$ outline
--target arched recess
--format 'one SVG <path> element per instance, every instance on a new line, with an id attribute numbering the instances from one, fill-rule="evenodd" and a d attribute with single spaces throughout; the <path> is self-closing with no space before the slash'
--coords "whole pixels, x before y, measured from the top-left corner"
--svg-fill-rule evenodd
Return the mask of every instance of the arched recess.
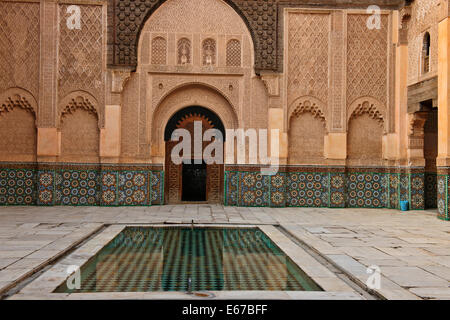
<path id="1" fill-rule="evenodd" d="M 288 127 L 289 139 L 288 154 L 289 164 L 322 164 L 324 160 L 324 138 L 327 133 L 326 126 L 326 120 L 324 114 L 324 104 L 319 100 L 313 97 L 306 96 L 296 99 L 291 105 L 288 112 Z"/>
<path id="2" fill-rule="evenodd" d="M 228 99 L 215 88 L 205 84 L 195 83 L 191 83 L 180 86 L 172 90 L 166 95 L 152 112 L 151 135 L 151 142 L 153 163 L 163 163 L 165 154 L 164 139 L 164 133 L 166 125 L 171 117 L 178 111 L 186 107 L 193 106 L 200 106 L 210 110 L 217 114 L 224 124 L 225 129 L 239 128 L 238 116 L 233 106 Z"/>
<path id="3" fill-rule="evenodd" d="M 110 59 L 107 64 L 116 65 L 124 65 L 136 68 L 138 59 L 137 56 L 141 44 L 139 40 L 144 27 L 153 14 L 165 4 L 175 0 L 143 0 L 141 5 L 131 6 L 132 0 L 125 0 L 116 2 L 109 0 L 109 6 L 116 8 L 108 14 L 109 23 L 116 26 L 108 36 L 112 44 L 113 53 L 109 55 Z M 276 8 L 273 3 L 267 4 L 263 13 L 258 7 L 238 3 L 234 0 L 216 0 L 224 3 L 236 13 L 244 23 L 250 35 L 254 49 L 255 56 L 257 60 L 255 64 L 255 70 L 258 74 L 260 69 L 270 69 L 275 70 L 277 65 L 276 56 L 275 30 Z M 198 10 L 205 9 L 203 4 L 198 4 Z M 272 29 L 269 36 L 264 30 Z M 124 8 L 128 8 L 127 14 L 124 14 Z M 223 13 L 223 10 L 219 10 L 218 14 Z M 252 17 L 252 21 L 249 21 L 248 17 Z M 260 44 L 264 42 L 264 47 Z M 273 41 L 267 41 L 268 38 Z M 259 32 L 257 36 L 255 32 Z"/>
<path id="4" fill-rule="evenodd" d="M 139 33 L 136 42 L 138 48 L 136 52 L 137 58 L 137 68 L 148 63 L 148 58 L 150 50 L 151 39 L 156 36 L 167 36 L 169 46 L 175 46 L 175 51 L 169 49 L 168 56 L 168 66 L 185 65 L 191 67 L 209 65 L 226 66 L 225 49 L 227 40 L 237 38 L 241 42 L 242 62 L 238 67 L 253 68 L 255 58 L 254 44 L 251 33 L 241 16 L 226 3 L 222 0 L 182 0 L 174 1 L 170 0 L 164 3 L 143 22 L 139 26 Z M 214 53 L 210 57 L 212 61 L 208 64 L 206 56 L 202 56 L 206 39 L 215 43 L 212 47 Z M 195 39 L 194 35 L 200 35 L 200 39 Z M 225 44 L 218 39 L 225 39 Z M 181 55 L 181 51 L 186 52 Z"/>
<path id="5" fill-rule="evenodd" d="M 60 160 L 66 162 L 71 162 L 94 163 L 99 161 L 99 144 L 100 128 L 99 121 L 98 104 L 95 98 L 87 92 L 81 91 L 77 91 L 71 93 L 62 99 L 59 105 L 58 124 L 58 128 L 61 132 L 61 151 Z"/>
<path id="6" fill-rule="evenodd" d="M 383 157 L 383 137 L 386 133 L 385 118 L 385 108 L 380 102 L 373 98 L 369 97 L 364 97 L 356 100 L 351 104 L 348 110 L 347 154 L 348 165 L 382 165 Z"/>
<path id="7" fill-rule="evenodd" d="M 21 88 L 9 88 L 0 95 L 0 161 L 36 161 L 37 139 L 36 118 L 37 106 L 37 102 L 31 93 Z"/>
<path id="8" fill-rule="evenodd" d="M 181 109 L 171 116 L 165 127 L 165 148 L 166 152 L 165 161 L 165 199 L 166 203 L 176 203 L 193 201 L 197 201 L 212 203 L 220 203 L 223 198 L 224 160 L 223 152 L 219 154 L 215 153 L 211 155 L 219 162 L 210 163 L 203 157 L 203 153 L 211 142 L 207 141 L 201 142 L 201 155 L 195 152 L 197 147 L 194 139 L 197 139 L 195 127 L 200 123 L 203 135 L 208 129 L 218 129 L 225 137 L 225 128 L 223 122 L 217 114 L 209 109 L 199 106 L 190 106 Z M 182 157 L 188 161 L 181 164 L 174 161 L 172 157 L 173 149 L 180 141 L 171 141 L 172 134 L 177 129 L 182 129 L 186 130 L 190 133 L 191 141 L 191 147 L 190 154 L 184 153 L 188 150 L 183 150 Z M 224 139 L 214 141 L 223 147 Z"/>

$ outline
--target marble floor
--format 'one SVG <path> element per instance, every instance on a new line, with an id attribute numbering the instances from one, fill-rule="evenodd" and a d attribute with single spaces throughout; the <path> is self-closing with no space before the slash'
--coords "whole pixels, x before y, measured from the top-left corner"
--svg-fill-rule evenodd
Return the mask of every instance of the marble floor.
<path id="1" fill-rule="evenodd" d="M 110 224 L 119 227 L 129 224 L 159 224 L 166 223 L 177 224 L 193 222 L 197 224 L 276 225 L 299 244 L 364 288 L 369 277 L 368 266 L 375 266 L 381 273 L 380 287 L 373 291 L 377 296 L 389 299 L 450 299 L 450 223 L 437 219 L 435 211 L 415 211 L 403 212 L 385 209 L 337 209 L 315 208 L 252 208 L 226 207 L 219 205 L 178 205 L 174 206 L 128 207 L 0 207 L 0 296 L 27 279 L 48 264 L 57 261 L 90 236 L 96 234 Z M 18 299 L 24 294 L 20 291 L 9 298 Z M 341 299 L 354 298 L 354 295 L 337 295 Z M 309 298 L 306 293 L 297 298 Z"/>

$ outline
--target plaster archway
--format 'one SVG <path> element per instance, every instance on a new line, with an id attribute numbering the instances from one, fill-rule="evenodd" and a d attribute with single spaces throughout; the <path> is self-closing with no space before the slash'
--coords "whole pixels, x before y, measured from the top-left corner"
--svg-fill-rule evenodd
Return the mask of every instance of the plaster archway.
<path id="1" fill-rule="evenodd" d="M 217 91 L 211 87 L 199 84 L 188 84 L 174 90 L 163 99 L 153 112 L 151 127 L 151 143 L 152 149 L 151 151 L 153 163 L 163 163 L 165 158 L 165 148 L 164 133 L 166 125 L 170 119 L 177 111 L 190 106 L 200 106 L 210 110 L 216 114 L 222 120 L 225 129 L 234 129 L 239 127 L 239 122 L 238 117 L 233 107 L 226 98 Z"/>

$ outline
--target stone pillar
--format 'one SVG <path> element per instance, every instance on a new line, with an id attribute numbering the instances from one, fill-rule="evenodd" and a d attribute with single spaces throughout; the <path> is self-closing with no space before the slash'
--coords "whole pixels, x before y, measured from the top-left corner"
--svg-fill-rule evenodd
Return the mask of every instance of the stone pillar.
<path id="1" fill-rule="evenodd" d="M 270 144 L 271 130 L 274 129 L 279 129 L 279 145 L 270 145 L 271 155 L 273 148 L 278 148 L 279 156 L 279 164 L 287 164 L 288 150 L 287 142 L 288 144 L 287 134 L 284 130 L 284 121 L 285 113 L 283 109 L 279 108 L 269 108 L 268 122 L 268 134 L 269 142 Z"/>
<path id="2" fill-rule="evenodd" d="M 449 40 L 450 24 L 449 18 L 448 17 L 439 23 L 438 60 L 438 152 L 437 167 L 450 167 L 450 96 L 449 92 L 450 88 L 450 42 Z"/>
<path id="3" fill-rule="evenodd" d="M 100 131 L 100 157 L 102 163 L 115 163 L 119 162 L 121 151 L 121 96 L 126 83 L 131 78 L 131 71 L 128 69 L 114 69 L 108 71 L 107 78 L 107 103 L 105 106 L 105 125 Z"/>
<path id="4" fill-rule="evenodd" d="M 121 127 L 121 105 L 105 105 L 105 128 L 100 130 L 100 152 L 101 162 L 114 163 L 119 161 L 120 153 L 121 139 L 120 141 Z"/>
<path id="5" fill-rule="evenodd" d="M 57 60 L 57 22 L 58 16 L 57 12 L 58 8 L 56 1 L 43 1 L 40 3 L 41 9 L 41 25 L 40 32 L 41 42 L 40 75 L 39 98 L 39 108 L 37 118 L 37 125 L 38 129 L 37 136 L 37 162 L 53 162 L 60 155 L 61 135 L 58 131 L 56 122 L 57 116 L 56 94 L 57 78 L 57 70 L 55 61 Z"/>
<path id="6" fill-rule="evenodd" d="M 327 163 L 331 165 L 344 165 L 347 157 L 346 102 L 346 82 L 345 78 L 346 74 L 346 62 L 345 64 L 346 49 L 344 44 L 346 39 L 346 22 L 347 18 L 343 9 L 332 13 L 332 18 L 330 39 L 332 48 L 331 52 L 330 73 L 330 91 L 328 103 L 330 109 L 328 113 L 329 120 L 327 122 L 329 134 L 324 137 L 324 156 L 327 160 Z"/>
<path id="7" fill-rule="evenodd" d="M 337 163 L 339 162 L 344 162 L 347 157 L 347 132 L 330 132 L 324 138 L 324 155 L 326 159 L 333 162 L 337 162 L 336 164 L 343 164 L 345 163 Z"/>
<path id="8" fill-rule="evenodd" d="M 46 161 L 53 160 L 51 159 L 60 155 L 61 147 L 61 132 L 56 129 L 58 128 L 38 128 L 37 137 L 37 151 L 38 161 Z"/>
<path id="9" fill-rule="evenodd" d="M 407 29 L 399 29 L 399 39 L 396 51 L 396 63 L 395 96 L 395 130 L 397 139 L 397 153 L 396 151 L 395 159 L 398 165 L 407 165 L 407 128 L 408 120 L 406 116 L 407 114 L 407 99 L 408 95 L 407 88 L 408 64 L 408 52 L 407 33 Z"/>
<path id="10" fill-rule="evenodd" d="M 437 185 L 438 193 L 437 197 L 438 211 L 438 217 L 442 219 L 449 220 L 449 212 L 448 207 L 449 199 L 448 184 L 450 161 L 450 74 L 450 23 L 448 1 L 441 3 L 447 5 L 443 19 L 439 22 L 438 31 L 438 156 L 437 160 L 438 174 Z"/>
<path id="11" fill-rule="evenodd" d="M 271 129 L 279 129 L 279 146 L 270 146 L 272 151 L 272 147 L 278 147 L 279 153 L 279 164 L 286 164 L 288 156 L 288 135 L 286 131 L 285 125 L 285 112 L 282 106 L 282 100 L 280 86 L 280 81 L 281 75 L 275 74 L 262 74 L 261 78 L 265 85 L 268 93 L 269 99 L 268 124 L 268 130 L 269 144 L 270 142 Z"/>

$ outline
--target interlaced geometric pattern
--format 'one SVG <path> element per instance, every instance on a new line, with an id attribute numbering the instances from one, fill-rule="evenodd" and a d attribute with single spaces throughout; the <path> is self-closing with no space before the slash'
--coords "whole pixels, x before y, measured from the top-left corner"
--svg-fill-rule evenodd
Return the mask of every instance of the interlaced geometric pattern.
<path id="1" fill-rule="evenodd" d="M 165 65 L 166 63 L 167 49 L 167 44 L 166 40 L 162 37 L 157 37 L 152 40 L 151 59 L 151 63 L 155 65 Z"/>
<path id="2" fill-rule="evenodd" d="M 431 38 L 431 46 L 429 62 L 430 66 L 430 73 L 437 73 L 438 55 L 438 32 L 439 12 L 441 9 L 440 0 L 422 0 L 420 1 L 415 1 L 412 6 L 411 19 L 408 25 L 408 84 L 416 83 L 419 79 L 419 76 L 422 74 L 420 68 L 422 65 L 421 61 L 424 33 L 429 31 Z"/>
<path id="3" fill-rule="evenodd" d="M 84 90 L 90 93 L 101 102 L 103 84 L 102 77 L 102 44 L 103 40 L 102 27 L 102 6 L 80 5 L 81 13 L 81 29 L 68 29 L 66 17 L 71 16 L 67 12 L 68 5 L 60 5 L 60 18 L 59 61 L 58 79 L 59 89 L 59 97 L 61 98 L 65 96 L 69 93 L 76 90 Z"/>
<path id="4" fill-rule="evenodd" d="M 0 2 L 0 92 L 10 87 L 21 87 L 29 90 L 36 98 L 38 95 L 39 82 L 40 36 L 40 7 L 39 3 Z"/>
<path id="5" fill-rule="evenodd" d="M 215 40 L 211 39 L 205 39 L 203 42 L 202 48 L 203 56 L 203 65 L 213 65 L 215 64 L 216 56 L 216 44 Z"/>
<path id="6" fill-rule="evenodd" d="M 228 42 L 226 50 L 226 66 L 233 67 L 240 67 L 241 65 L 241 48 L 240 41 L 235 39 L 233 39 Z"/>
<path id="7" fill-rule="evenodd" d="M 259 229 L 197 228 L 171 228 L 129 227 L 124 230 L 81 268 L 81 290 L 69 290 L 65 282 L 54 292 L 127 292 L 229 290 L 321 291 L 316 284 Z"/>
<path id="8" fill-rule="evenodd" d="M 290 96 L 289 103 L 299 97 L 307 95 L 314 96 L 323 102 L 327 102 L 328 92 L 328 54 L 329 38 L 330 18 L 328 14 L 316 14 L 295 13 L 289 14 L 288 37 L 288 92 Z"/>
<path id="9" fill-rule="evenodd" d="M 360 14 L 348 14 L 347 39 L 347 105 L 351 104 L 358 98 L 364 96 L 370 96 L 384 103 L 387 101 L 387 71 L 388 19 L 387 15 L 381 15 L 381 28 L 371 30 L 367 26 L 368 15 Z"/>
<path id="10" fill-rule="evenodd" d="M 191 45 L 190 41 L 186 38 L 183 38 L 178 41 L 178 58 L 177 60 L 179 65 L 189 64 L 191 61 Z"/>
<path id="11" fill-rule="evenodd" d="M 108 18 L 116 24 L 114 29 L 110 34 L 110 40 L 114 45 L 114 54 L 110 63 L 120 65 L 136 65 L 137 59 L 136 40 L 142 24 L 149 15 L 149 12 L 154 10 L 162 4 L 167 5 L 180 5 L 182 8 L 186 2 L 194 2 L 199 14 L 214 5 L 213 1 L 207 0 L 179 0 L 175 1 L 157 0 L 114 0 L 115 9 L 110 11 L 116 16 Z M 270 70 L 274 71 L 278 69 L 278 62 L 277 55 L 281 57 L 277 49 L 278 8 L 277 0 L 225 0 L 223 1 L 235 9 L 245 20 L 254 35 L 255 55 L 255 68 L 259 70 Z M 228 14 L 224 10 L 218 11 L 207 10 L 212 15 Z M 199 17 L 194 18 L 200 26 L 206 22 Z M 175 20 L 179 25 L 184 25 L 186 21 Z M 204 26 L 211 30 L 215 25 L 207 25 Z"/>

